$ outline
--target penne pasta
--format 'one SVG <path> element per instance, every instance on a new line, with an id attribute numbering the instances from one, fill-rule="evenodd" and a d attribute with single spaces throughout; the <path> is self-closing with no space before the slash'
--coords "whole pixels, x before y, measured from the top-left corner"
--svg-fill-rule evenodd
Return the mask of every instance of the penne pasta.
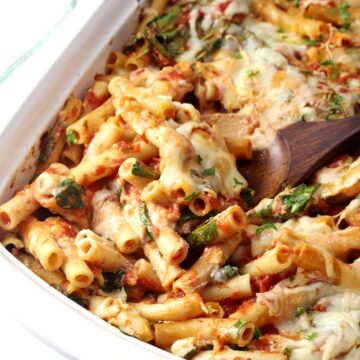
<path id="1" fill-rule="evenodd" d="M 155 326 L 155 342 L 157 346 L 164 348 L 170 345 L 175 341 L 181 339 L 194 336 L 201 336 L 201 338 L 209 340 L 219 338 L 224 342 L 236 344 L 240 346 L 244 346 L 250 342 L 254 334 L 254 325 L 250 322 L 238 322 L 231 319 L 211 318 L 199 318 L 195 319 L 169 323 L 157 324 Z"/>
<path id="2" fill-rule="evenodd" d="M 204 310 L 201 296 L 196 293 L 192 293 L 178 299 L 170 299 L 163 303 L 158 304 L 134 303 L 130 305 L 137 310 L 141 316 L 150 321 L 160 321 L 164 320 L 169 321 L 174 321 L 185 320 L 204 315 Z"/>

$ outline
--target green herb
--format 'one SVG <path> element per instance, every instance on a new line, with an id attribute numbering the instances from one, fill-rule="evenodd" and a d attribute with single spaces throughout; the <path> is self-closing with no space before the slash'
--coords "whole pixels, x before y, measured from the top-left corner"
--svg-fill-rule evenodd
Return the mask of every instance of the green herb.
<path id="1" fill-rule="evenodd" d="M 189 360 L 196 355 L 197 351 L 196 347 L 194 347 L 183 356 L 184 359 Z"/>
<path id="2" fill-rule="evenodd" d="M 305 311 L 304 307 L 300 306 L 296 308 L 295 316 L 298 317 L 299 317 L 305 313 Z"/>
<path id="3" fill-rule="evenodd" d="M 241 190 L 240 195 L 245 202 L 250 206 L 253 201 L 253 192 L 254 192 L 252 188 L 250 187 L 244 188 L 246 189 Z"/>
<path id="4" fill-rule="evenodd" d="M 237 275 L 239 275 L 239 270 L 237 267 L 229 265 L 227 265 L 222 268 L 218 269 L 212 276 L 213 279 L 217 282 L 224 282 L 231 278 L 232 278 Z"/>
<path id="5" fill-rule="evenodd" d="M 238 180 L 237 178 L 233 178 L 234 183 L 233 188 L 235 188 L 236 187 L 245 184 L 243 182 Z"/>
<path id="6" fill-rule="evenodd" d="M 300 6 L 299 5 L 299 0 L 293 0 L 293 5 L 296 7 Z"/>
<path id="7" fill-rule="evenodd" d="M 181 225 L 191 220 L 200 219 L 202 218 L 198 216 L 191 212 L 191 210 L 187 207 L 185 207 L 181 209 L 181 212 L 180 217 L 177 222 L 177 225 Z"/>
<path id="8" fill-rule="evenodd" d="M 331 102 L 337 106 L 340 106 L 342 103 L 344 99 L 341 95 L 337 94 L 334 94 L 336 95 L 332 98 Z"/>
<path id="9" fill-rule="evenodd" d="M 277 30 L 277 33 L 283 33 L 284 32 L 282 28 L 280 26 Z"/>
<path id="10" fill-rule="evenodd" d="M 144 201 L 140 207 L 140 219 L 141 221 L 144 225 L 145 226 L 147 235 L 148 235 L 153 242 L 155 240 L 154 236 L 152 232 L 152 227 L 148 214 L 147 208 L 145 202 L 144 204 Z"/>
<path id="11" fill-rule="evenodd" d="M 349 6 L 347 1 L 345 1 L 339 5 L 339 9 L 341 17 L 345 20 L 348 20 L 350 17 L 350 13 L 348 11 Z"/>
<path id="12" fill-rule="evenodd" d="M 200 192 L 194 192 L 192 193 L 182 199 L 186 201 L 190 201 L 192 200 L 198 195 L 199 195 Z"/>
<path id="13" fill-rule="evenodd" d="M 236 55 L 235 58 L 236 59 L 240 60 L 241 59 L 243 58 L 242 54 L 240 53 Z"/>
<path id="14" fill-rule="evenodd" d="M 197 155 L 196 159 L 199 164 L 201 164 L 203 160 L 203 158 L 199 155 Z"/>
<path id="15" fill-rule="evenodd" d="M 156 172 L 150 167 L 140 163 L 141 162 L 137 161 L 132 165 L 131 172 L 133 175 L 141 177 L 152 180 L 158 179 L 160 175 Z"/>
<path id="16" fill-rule="evenodd" d="M 257 76 L 260 72 L 261 71 L 257 70 L 248 69 L 246 72 L 246 73 L 248 77 L 252 77 Z"/>
<path id="17" fill-rule="evenodd" d="M 262 337 L 262 334 L 259 328 L 257 327 L 255 327 L 255 330 L 253 338 L 255 340 L 260 339 L 258 338 Z"/>
<path id="18" fill-rule="evenodd" d="M 272 205 L 273 207 L 274 200 L 272 200 L 265 208 L 258 211 L 249 215 L 250 218 L 254 218 L 258 217 L 265 218 L 270 216 L 272 212 Z"/>
<path id="19" fill-rule="evenodd" d="M 303 211 L 306 206 L 313 195 L 319 186 L 318 184 L 307 186 L 304 184 L 302 184 L 297 187 L 289 194 L 280 196 L 280 199 L 285 208 L 286 214 L 281 216 L 283 219 L 287 219 Z"/>
<path id="20" fill-rule="evenodd" d="M 304 40 L 307 42 L 306 43 L 310 46 L 316 46 L 317 44 L 313 39 L 309 38 L 308 38 Z"/>
<path id="21" fill-rule="evenodd" d="M 306 336 L 305 335 L 305 339 L 310 340 L 312 340 L 316 338 L 319 334 L 316 332 L 314 332 L 310 334 Z"/>
<path id="22" fill-rule="evenodd" d="M 239 337 L 241 328 L 245 326 L 250 321 L 244 320 L 238 320 L 233 326 L 229 328 L 228 332 L 230 336 L 233 340 L 237 340 Z"/>
<path id="23" fill-rule="evenodd" d="M 187 236 L 187 240 L 190 246 L 193 247 L 197 247 L 203 245 L 205 245 L 211 242 L 216 238 L 218 234 L 218 230 L 214 218 L 211 218 L 206 221 L 197 227 Z"/>
<path id="24" fill-rule="evenodd" d="M 203 170 L 204 175 L 214 176 L 215 174 L 215 168 L 214 166 Z"/>
<path id="25" fill-rule="evenodd" d="M 330 96 L 330 100 L 329 102 L 330 108 L 327 113 L 326 115 L 328 119 L 333 120 L 331 119 L 336 119 L 343 115 L 344 111 L 343 104 L 344 98 L 340 95 L 334 91 L 332 91 Z"/>
<path id="26" fill-rule="evenodd" d="M 269 228 L 277 230 L 276 226 L 275 225 L 272 221 L 268 220 L 266 220 L 261 226 L 256 229 L 256 235 L 258 235 L 262 233 L 265 229 L 271 229 Z"/>
<path id="27" fill-rule="evenodd" d="M 58 206 L 64 209 L 79 209 L 84 208 L 85 205 L 81 197 L 81 195 L 85 193 L 85 190 L 74 181 L 73 179 L 67 178 L 59 184 L 58 188 L 56 188 L 55 193 L 56 193 L 55 198 Z"/>
<path id="28" fill-rule="evenodd" d="M 69 130 L 71 131 L 67 132 L 66 137 L 66 144 L 69 146 L 73 144 L 76 144 L 77 142 L 77 138 L 74 132 L 75 131 Z"/>
<path id="29" fill-rule="evenodd" d="M 200 61 L 201 60 L 207 56 L 215 50 L 221 48 L 222 44 L 222 39 L 220 38 L 216 38 L 214 39 L 207 42 L 207 43 L 198 54 L 195 59 L 196 61 Z"/>
<path id="30" fill-rule="evenodd" d="M 209 213 L 204 216 L 200 216 L 196 215 L 193 213 L 191 211 L 188 207 L 183 207 L 181 210 L 181 214 L 179 220 L 178 218 L 177 225 L 179 226 L 191 220 L 205 220 L 210 217 L 214 216 L 218 213 L 214 210 L 210 211 Z"/>
<path id="31" fill-rule="evenodd" d="M 285 355 L 287 355 L 289 357 L 291 355 L 292 351 L 291 349 L 287 348 L 285 348 L 284 351 Z"/>
<path id="32" fill-rule="evenodd" d="M 328 65 L 334 66 L 335 64 L 333 60 L 323 60 L 319 62 L 320 64 L 326 66 L 330 66 Z"/>
<path id="33" fill-rule="evenodd" d="M 360 200 L 360 194 L 358 194 L 355 198 L 355 199 Z"/>
<path id="34" fill-rule="evenodd" d="M 172 7 L 166 12 L 155 18 L 147 24 L 145 31 L 145 38 L 150 41 L 153 47 L 169 59 L 173 59 L 179 55 L 184 51 L 188 36 L 188 29 L 183 25 L 178 27 L 177 24 L 182 20 L 182 14 L 183 6 L 179 5 Z"/>
<path id="35" fill-rule="evenodd" d="M 293 283 L 295 279 L 294 276 L 290 276 L 289 278 L 289 282 L 292 283 Z"/>
<path id="36" fill-rule="evenodd" d="M 101 289 L 106 292 L 111 292 L 115 290 L 120 289 L 122 286 L 122 281 L 124 277 L 125 273 L 125 271 L 121 269 L 115 272 L 104 272 L 102 273 L 104 280 L 104 284 L 100 286 Z"/>
<path id="37" fill-rule="evenodd" d="M 351 22 L 345 22 L 339 29 L 339 31 L 344 33 L 345 32 L 349 30 L 350 30 L 351 24 Z"/>
<path id="38" fill-rule="evenodd" d="M 86 309 L 88 309 L 89 303 L 88 299 L 82 298 L 76 295 L 72 294 L 68 295 L 66 295 L 68 298 L 75 302 L 79 305 L 85 308 Z"/>
<path id="39" fill-rule="evenodd" d="M 44 163 L 47 161 L 59 138 L 62 135 L 66 128 L 66 125 L 64 121 L 60 120 L 58 122 L 54 124 L 50 131 L 45 133 L 41 138 L 40 143 L 40 149 L 39 162 Z"/>
<path id="40" fill-rule="evenodd" d="M 336 81 L 338 79 L 339 71 L 338 67 L 336 66 L 334 66 L 333 70 L 330 75 L 330 79 L 334 81 Z"/>
<path id="41" fill-rule="evenodd" d="M 134 60 L 138 60 L 139 59 L 150 52 L 152 50 L 149 48 L 145 48 L 144 50 L 138 53 L 134 59 Z"/>

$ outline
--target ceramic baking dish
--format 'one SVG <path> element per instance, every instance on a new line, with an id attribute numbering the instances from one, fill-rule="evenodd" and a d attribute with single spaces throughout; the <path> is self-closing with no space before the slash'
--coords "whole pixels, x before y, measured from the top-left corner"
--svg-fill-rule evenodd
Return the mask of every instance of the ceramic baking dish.
<path id="1" fill-rule="evenodd" d="M 107 56 L 112 49 L 119 49 L 129 37 L 136 25 L 141 5 L 138 0 L 105 0 L 62 54 L 7 125 L 0 135 L 0 141 L 2 152 L 0 163 L 0 201 L 5 202 L 16 191 L 29 181 L 33 174 L 41 134 L 48 128 L 65 101 L 71 93 L 81 97 L 96 73 L 103 73 Z M 69 359 L 82 359 L 86 360 L 97 359 L 170 359 L 175 357 L 153 346 L 122 334 L 119 330 L 93 315 L 52 288 L 34 274 L 0 245 L 0 275 L 2 283 L 2 301 L 7 307 L 8 312 L 19 322 L 42 340 Z"/>

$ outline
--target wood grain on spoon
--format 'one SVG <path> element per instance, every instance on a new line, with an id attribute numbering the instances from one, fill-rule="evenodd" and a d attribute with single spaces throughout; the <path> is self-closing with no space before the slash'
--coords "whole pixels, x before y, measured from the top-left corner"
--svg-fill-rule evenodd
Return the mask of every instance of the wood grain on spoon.
<path id="1" fill-rule="evenodd" d="M 325 122 L 298 122 L 279 130 L 275 138 L 268 147 L 262 150 L 253 152 L 252 160 L 242 160 L 238 162 L 238 167 L 243 176 L 248 180 L 249 184 L 255 191 L 254 204 L 266 197 L 271 198 L 280 191 L 284 184 L 295 185 L 304 181 L 317 170 L 352 145 L 356 145 L 360 139 L 360 114 L 341 120 L 333 120 Z M 205 120 L 213 123 L 220 119 L 224 120 L 230 114 L 215 114 L 206 116 Z M 236 114 L 231 114 L 233 121 Z M 239 122 L 244 120 L 240 117 Z"/>

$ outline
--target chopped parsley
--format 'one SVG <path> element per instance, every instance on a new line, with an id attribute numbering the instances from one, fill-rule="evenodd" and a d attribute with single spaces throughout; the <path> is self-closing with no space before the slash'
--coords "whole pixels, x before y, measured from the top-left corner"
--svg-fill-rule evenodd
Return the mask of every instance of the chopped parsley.
<path id="1" fill-rule="evenodd" d="M 310 334 L 306 336 L 305 335 L 305 339 L 310 340 L 312 340 L 316 338 L 319 334 L 316 332 L 314 332 Z"/>
<path id="2" fill-rule="evenodd" d="M 192 193 L 182 199 L 186 201 L 190 201 L 192 200 L 198 195 L 199 195 L 200 192 L 194 192 Z"/>
<path id="3" fill-rule="evenodd" d="M 355 199 L 360 200 L 360 194 L 358 194 L 355 198 Z"/>
<path id="4" fill-rule="evenodd" d="M 242 54 L 240 53 L 236 55 L 235 58 L 236 59 L 240 60 L 241 59 L 243 58 Z"/>
<path id="5" fill-rule="evenodd" d="M 215 168 L 214 166 L 209 168 L 204 169 L 203 174 L 204 172 L 204 175 L 214 176 L 215 174 Z"/>
<path id="6" fill-rule="evenodd" d="M 149 218 L 147 208 L 145 203 L 143 202 L 141 206 L 140 207 L 140 219 L 141 221 L 144 225 L 145 226 L 147 235 L 148 235 L 153 242 L 155 239 L 152 231 L 152 227 L 151 222 Z"/>
<path id="7" fill-rule="evenodd" d="M 277 33 L 283 33 L 284 32 L 282 28 L 280 26 L 277 30 Z"/>
<path id="8" fill-rule="evenodd" d="M 55 193 L 55 198 L 58 206 L 64 209 L 80 209 L 84 208 L 85 204 L 81 197 L 85 192 L 84 188 L 78 185 L 73 179 L 67 178 L 59 184 L 58 188 L 56 188 Z"/>
<path id="9" fill-rule="evenodd" d="M 299 0 L 293 0 L 293 5 L 296 7 L 300 6 L 299 5 Z"/>
<path id="10" fill-rule="evenodd" d="M 277 230 L 276 226 L 275 225 L 272 221 L 268 220 L 266 220 L 261 226 L 256 229 L 256 235 L 258 235 L 262 233 L 265 229 L 273 229 Z"/>
<path id="11" fill-rule="evenodd" d="M 299 317 L 305 313 L 305 311 L 304 307 L 300 306 L 296 308 L 295 315 L 297 317 Z"/>
<path id="12" fill-rule="evenodd" d="M 73 144 L 76 144 L 77 142 L 77 138 L 74 132 L 75 131 L 69 130 L 71 131 L 67 132 L 66 137 L 66 144 L 69 146 Z"/>
<path id="13" fill-rule="evenodd" d="M 290 283 L 293 283 L 295 279 L 294 276 L 290 276 L 288 280 L 289 280 Z"/>

